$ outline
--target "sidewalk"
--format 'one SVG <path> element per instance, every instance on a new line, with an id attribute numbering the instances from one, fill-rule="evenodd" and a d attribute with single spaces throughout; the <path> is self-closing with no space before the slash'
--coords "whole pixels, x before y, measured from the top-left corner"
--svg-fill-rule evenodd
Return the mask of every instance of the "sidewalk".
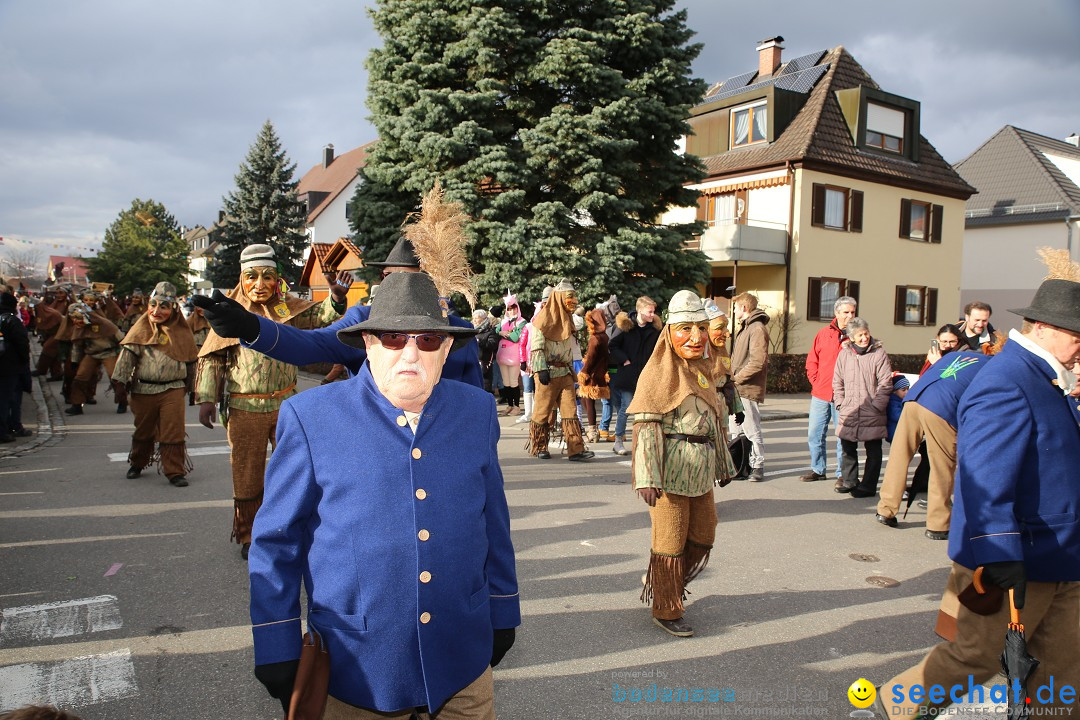
<path id="1" fill-rule="evenodd" d="M 811 395 L 807 393 L 785 395 L 767 395 L 765 401 L 759 405 L 762 421 L 787 420 L 792 419 L 807 418 Z"/>

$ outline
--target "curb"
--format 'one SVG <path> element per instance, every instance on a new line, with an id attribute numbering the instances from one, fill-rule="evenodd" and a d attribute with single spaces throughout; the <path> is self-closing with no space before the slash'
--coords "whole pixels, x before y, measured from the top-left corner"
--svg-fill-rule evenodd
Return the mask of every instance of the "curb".
<path id="1" fill-rule="evenodd" d="M 809 414 L 806 412 L 788 411 L 768 411 L 768 415 L 764 411 L 761 415 L 761 422 L 797 419 L 805 419 L 809 418 Z"/>
<path id="2" fill-rule="evenodd" d="M 29 442 L 25 444 L 0 450 L 0 459 L 15 458 L 26 456 L 42 448 L 51 446 L 60 442 L 66 434 L 66 428 L 61 410 L 54 397 L 47 387 L 47 381 L 45 376 L 38 376 L 31 392 L 32 398 L 36 405 L 38 426 L 36 436 Z"/>

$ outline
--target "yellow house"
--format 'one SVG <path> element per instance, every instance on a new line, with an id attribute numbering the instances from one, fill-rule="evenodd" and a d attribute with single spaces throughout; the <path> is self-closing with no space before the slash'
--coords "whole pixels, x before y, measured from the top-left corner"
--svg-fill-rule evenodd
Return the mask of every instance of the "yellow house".
<path id="1" fill-rule="evenodd" d="M 758 70 L 737 75 L 711 87 L 703 101 L 692 109 L 685 151 L 702 157 L 706 170 L 698 208 L 674 208 L 663 217 L 668 222 L 703 221 L 707 230 L 688 245 L 706 254 L 712 269 L 711 286 L 701 290 L 723 305 L 733 292 L 752 291 L 773 319 L 772 330 L 777 351 L 806 353 L 818 331 L 832 320 L 834 299 L 845 294 L 858 299 L 858 314 L 869 322 L 872 332 L 893 353 L 924 353 L 938 325 L 958 318 L 965 200 L 975 192 L 919 133 L 919 102 L 883 91 L 842 46 L 782 62 L 783 38 L 775 37 L 758 44 Z"/>

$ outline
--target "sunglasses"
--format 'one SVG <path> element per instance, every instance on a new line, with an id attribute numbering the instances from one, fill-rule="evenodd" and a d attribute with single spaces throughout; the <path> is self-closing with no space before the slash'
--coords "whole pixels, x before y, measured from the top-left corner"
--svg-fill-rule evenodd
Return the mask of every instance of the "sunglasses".
<path id="1" fill-rule="evenodd" d="M 378 334 L 381 345 L 390 350 L 401 350 L 407 345 L 410 339 L 414 339 L 418 350 L 428 352 L 439 350 L 448 336 L 442 334 L 432 333 L 412 334 L 397 332 L 385 332 Z"/>

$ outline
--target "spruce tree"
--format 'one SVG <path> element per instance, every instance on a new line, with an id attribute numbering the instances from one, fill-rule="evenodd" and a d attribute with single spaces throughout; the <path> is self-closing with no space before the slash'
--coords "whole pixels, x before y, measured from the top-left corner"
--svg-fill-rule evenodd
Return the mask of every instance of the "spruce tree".
<path id="1" fill-rule="evenodd" d="M 149 293 L 158 282 L 167 281 L 176 286 L 178 293 L 186 293 L 188 289 L 187 279 L 189 248 L 182 236 L 176 220 L 161 203 L 150 200 L 134 199 L 130 207 L 120 212 L 117 218 L 105 231 L 102 249 L 96 256 L 82 258 L 87 264 L 91 281 L 114 283 L 114 294 L 124 296 L 137 287 Z"/>
<path id="2" fill-rule="evenodd" d="M 587 300 L 616 292 L 626 304 L 642 293 L 664 302 L 676 290 L 705 282 L 710 274 L 705 256 L 682 246 L 698 226 L 660 226 L 657 219 L 668 206 L 693 206 L 697 194 L 684 187 L 703 176 L 699 160 L 677 153 L 677 141 L 688 132 L 688 109 L 704 95 L 705 83 L 690 76 L 690 65 L 701 47 L 690 43 L 685 11 L 674 12 L 674 0 L 530 0 L 524 3 L 505 0 L 381 0 L 371 14 L 384 43 L 368 57 L 369 105 L 379 138 L 364 171 L 371 186 L 355 195 L 357 242 L 367 249 L 366 237 L 382 240 L 392 235 L 424 191 L 440 178 L 449 199 L 461 202 L 474 220 L 470 255 L 484 301 L 493 301 L 509 288 L 535 299 L 544 285 L 567 276 Z M 381 202 L 378 212 L 362 210 L 373 197 Z"/>
<path id="3" fill-rule="evenodd" d="M 235 177 L 236 188 L 223 199 L 226 220 L 219 237 L 220 245 L 208 267 L 208 276 L 216 287 L 232 288 L 238 282 L 240 253 L 246 245 L 267 244 L 273 248 L 284 277 L 291 282 L 298 280 L 307 239 L 305 230 L 307 206 L 296 197 L 297 182 L 292 179 L 297 165 L 290 162 L 271 123 L 267 119 Z"/>

